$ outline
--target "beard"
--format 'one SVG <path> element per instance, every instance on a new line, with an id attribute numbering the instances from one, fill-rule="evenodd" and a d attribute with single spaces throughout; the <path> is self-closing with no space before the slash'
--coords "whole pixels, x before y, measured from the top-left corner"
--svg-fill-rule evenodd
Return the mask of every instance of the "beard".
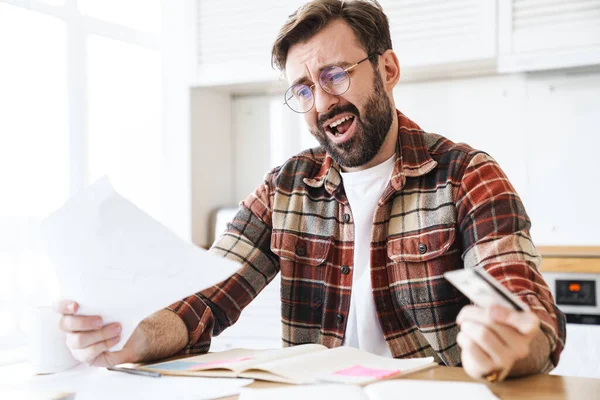
<path id="1" fill-rule="evenodd" d="M 317 129 L 310 129 L 312 134 L 332 158 L 336 162 L 341 166 L 349 168 L 358 167 L 371 161 L 378 153 L 385 141 L 393 120 L 393 111 L 391 102 L 384 89 L 382 78 L 376 70 L 374 81 L 374 93 L 366 100 L 362 116 L 354 105 L 350 104 L 336 107 L 327 113 L 318 117 L 317 124 Z M 349 112 L 354 115 L 355 131 L 352 137 L 344 143 L 338 144 L 331 142 L 323 126 L 324 122 L 343 112 Z"/>

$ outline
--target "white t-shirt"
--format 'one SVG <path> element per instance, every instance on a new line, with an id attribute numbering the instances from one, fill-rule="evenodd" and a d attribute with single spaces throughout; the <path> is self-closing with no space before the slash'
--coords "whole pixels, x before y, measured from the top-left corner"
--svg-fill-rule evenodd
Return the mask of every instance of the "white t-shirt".
<path id="1" fill-rule="evenodd" d="M 392 357 L 382 332 L 376 313 L 372 290 L 370 268 L 370 247 L 372 234 L 374 211 L 389 182 L 394 167 L 396 155 L 378 165 L 362 171 L 341 174 L 346 195 L 348 199 L 354 220 L 354 260 L 351 302 L 345 337 L 343 345 L 357 348 L 378 355 Z"/>

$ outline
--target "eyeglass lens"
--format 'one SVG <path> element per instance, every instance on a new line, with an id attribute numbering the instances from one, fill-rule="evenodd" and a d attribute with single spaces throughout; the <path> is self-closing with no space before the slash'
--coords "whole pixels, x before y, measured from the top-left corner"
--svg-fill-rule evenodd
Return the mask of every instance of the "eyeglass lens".
<path id="1" fill-rule="evenodd" d="M 322 70 L 319 79 L 319 83 L 323 90 L 332 95 L 342 95 L 348 90 L 350 83 L 350 78 L 347 72 L 339 66 L 331 66 Z M 286 91 L 285 98 L 286 104 L 294 111 L 300 113 L 307 113 L 314 105 L 314 94 L 309 86 L 302 84 L 297 84 L 292 86 Z"/>

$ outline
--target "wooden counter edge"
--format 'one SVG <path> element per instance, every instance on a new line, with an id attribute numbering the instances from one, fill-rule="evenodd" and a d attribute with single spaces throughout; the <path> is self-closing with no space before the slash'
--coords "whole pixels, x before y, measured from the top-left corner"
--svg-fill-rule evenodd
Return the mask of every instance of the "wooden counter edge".
<path id="1" fill-rule="evenodd" d="M 501 399 L 506 400 L 516 399 L 538 400 L 564 399 L 571 400 L 595 399 L 594 394 L 600 392 L 600 379 L 572 377 L 556 375 L 540 374 L 526 377 L 509 379 L 504 382 L 494 384 L 470 378 L 462 368 L 439 366 L 429 369 L 409 374 L 404 378 L 397 379 L 408 379 L 461 382 L 473 382 L 482 383 L 489 387 L 492 392 Z M 287 386 L 279 383 L 260 381 L 256 381 L 247 387 L 252 388 L 265 388 Z M 236 400 L 239 396 L 228 396 L 220 400 Z"/>

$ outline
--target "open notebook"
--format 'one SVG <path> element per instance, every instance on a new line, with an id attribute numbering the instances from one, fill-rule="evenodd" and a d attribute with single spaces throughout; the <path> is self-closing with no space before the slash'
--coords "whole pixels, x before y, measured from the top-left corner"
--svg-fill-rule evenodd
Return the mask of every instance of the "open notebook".
<path id="1" fill-rule="evenodd" d="M 398 379 L 374 383 L 364 387 L 360 387 L 352 385 L 324 384 L 257 389 L 253 388 L 243 388 L 238 399 L 243 400 L 330 400 L 334 399 L 355 400 L 382 400 L 402 398 L 407 399 L 432 400 L 454 400 L 499 400 L 485 384 L 479 383 Z"/>
<path id="2" fill-rule="evenodd" d="M 330 349 L 322 345 L 314 344 L 306 344 L 281 349 L 271 350 L 234 349 L 216 353 L 212 353 L 141 366 L 138 369 L 157 371 L 166 375 L 219 377 L 240 377 L 294 384 L 303 384 L 323 382 L 365 385 L 380 380 L 395 378 L 438 365 L 431 358 L 395 359 L 375 355 L 350 347 L 341 347 Z"/>

